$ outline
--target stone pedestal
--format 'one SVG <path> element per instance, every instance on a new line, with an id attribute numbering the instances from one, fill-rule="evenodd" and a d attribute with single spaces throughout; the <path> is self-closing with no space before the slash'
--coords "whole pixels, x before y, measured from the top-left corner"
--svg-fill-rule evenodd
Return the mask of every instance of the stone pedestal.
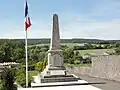
<path id="1" fill-rule="evenodd" d="M 63 67 L 64 62 L 63 61 L 62 50 L 49 50 L 48 53 L 48 64 L 52 67 Z"/>

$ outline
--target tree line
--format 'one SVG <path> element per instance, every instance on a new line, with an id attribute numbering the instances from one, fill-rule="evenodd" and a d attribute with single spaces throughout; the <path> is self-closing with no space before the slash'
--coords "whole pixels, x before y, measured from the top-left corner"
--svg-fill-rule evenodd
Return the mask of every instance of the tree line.
<path id="1" fill-rule="evenodd" d="M 6 40 L 2 39 L 1 41 L 0 39 L 0 60 L 1 64 L 3 62 L 14 62 L 23 63 L 21 64 L 25 65 L 25 45 L 22 41 L 14 40 Z M 49 51 L 49 45 L 44 45 L 42 46 L 36 45 L 32 46 L 28 46 L 28 57 L 29 65 L 34 64 L 37 62 L 41 61 L 45 59 L 47 59 L 47 54 L 46 56 L 48 49 Z M 114 49 L 115 47 L 116 52 L 119 52 L 119 49 L 118 49 L 120 45 L 120 43 L 118 42 L 114 44 L 102 44 L 104 43 L 95 45 L 93 44 L 86 44 L 82 46 L 78 45 L 71 47 L 66 46 L 68 45 L 61 45 L 61 49 L 63 50 L 63 54 L 66 50 L 67 54 L 70 50 L 67 51 L 67 49 L 71 49 L 71 51 L 77 50 L 81 50 L 96 49 L 109 49 L 113 48 Z M 66 57 L 64 54 L 63 56 L 66 58 Z M 71 55 L 70 56 L 71 58 Z"/>
<path id="2" fill-rule="evenodd" d="M 75 38 L 71 39 L 61 39 L 61 43 L 83 43 L 96 44 L 114 44 L 118 42 L 120 42 L 120 40 L 107 40 L 93 39 L 84 39 Z M 49 44 L 50 42 L 50 38 L 44 38 L 40 39 L 28 39 L 28 45 L 32 45 L 41 44 Z M 25 39 L 14 39 L 12 40 L 20 41 L 24 43 L 25 41 Z M 3 40 L 8 40 L 6 39 L 1 39 L 0 41 Z"/>

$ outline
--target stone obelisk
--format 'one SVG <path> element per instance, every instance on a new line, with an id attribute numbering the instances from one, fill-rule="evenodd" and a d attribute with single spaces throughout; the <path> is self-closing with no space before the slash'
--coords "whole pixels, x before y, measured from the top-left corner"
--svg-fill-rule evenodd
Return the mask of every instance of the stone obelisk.
<path id="1" fill-rule="evenodd" d="M 55 14 L 53 16 L 53 24 L 52 35 L 51 39 L 50 50 L 48 52 L 48 66 L 49 64 L 51 68 L 54 67 L 59 68 L 63 67 L 63 63 L 62 50 L 60 48 L 60 40 L 59 25 L 58 16 L 59 15 Z"/>
<path id="2" fill-rule="evenodd" d="M 55 14 L 53 16 L 53 24 L 52 35 L 51 39 L 50 48 L 48 51 L 48 64 L 44 70 L 45 71 L 41 72 L 40 77 L 40 82 L 43 83 L 58 82 L 74 81 L 78 80 L 74 77 L 74 76 L 67 73 L 66 72 L 66 68 L 64 66 L 62 51 L 60 45 L 60 40 L 59 25 L 58 16 L 59 15 Z"/>
<path id="3" fill-rule="evenodd" d="M 59 26 L 58 16 L 59 15 L 55 14 L 53 16 L 53 23 L 52 34 L 51 38 L 50 49 L 48 51 L 48 64 L 43 72 L 41 73 L 42 77 L 46 76 L 57 75 L 65 75 L 65 73 L 64 73 L 66 69 L 65 68 L 63 65 L 64 63 L 63 62 L 63 58 L 62 51 L 60 47 L 60 41 Z"/>
<path id="4" fill-rule="evenodd" d="M 51 41 L 50 50 L 60 50 L 60 40 L 59 27 L 58 15 L 56 14 L 54 14 L 53 17 L 53 25 L 52 36 Z"/>

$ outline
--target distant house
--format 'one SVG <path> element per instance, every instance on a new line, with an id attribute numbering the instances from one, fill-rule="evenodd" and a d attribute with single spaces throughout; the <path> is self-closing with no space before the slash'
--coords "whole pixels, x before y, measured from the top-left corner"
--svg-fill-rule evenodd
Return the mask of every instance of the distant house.
<path id="1" fill-rule="evenodd" d="M 84 46 L 89 44 L 87 43 L 82 43 L 78 44 L 78 46 Z"/>
<path id="2" fill-rule="evenodd" d="M 20 63 L 12 62 L 3 62 L 5 63 L 0 63 L 0 74 L 4 69 L 5 67 L 9 68 L 13 67 L 17 67 L 21 64 Z"/>
<path id="3" fill-rule="evenodd" d="M 21 63 L 11 62 L 3 62 L 5 63 L 0 63 L 0 66 L 17 66 Z"/>
<path id="4" fill-rule="evenodd" d="M 94 53 L 88 53 L 84 54 L 84 58 L 88 57 L 92 57 L 103 56 L 108 56 L 109 54 L 105 52 L 98 52 Z"/>

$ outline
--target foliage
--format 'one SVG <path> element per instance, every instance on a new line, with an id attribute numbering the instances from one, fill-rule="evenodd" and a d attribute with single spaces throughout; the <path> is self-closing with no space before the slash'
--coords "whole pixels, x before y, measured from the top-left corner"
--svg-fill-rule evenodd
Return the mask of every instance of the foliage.
<path id="1" fill-rule="evenodd" d="M 73 58 L 74 54 L 74 52 L 73 48 L 69 48 L 65 50 L 66 57 L 64 58 Z"/>
<path id="2" fill-rule="evenodd" d="M 22 86 L 23 87 L 25 87 L 26 83 L 26 73 L 24 68 L 21 68 L 17 70 L 16 77 L 16 82 Z M 33 80 L 32 76 L 28 75 L 28 83 L 29 87 L 32 86 L 30 85 L 32 80 Z"/>
<path id="3" fill-rule="evenodd" d="M 0 90 L 17 90 L 17 88 L 14 84 L 15 80 L 15 70 L 13 69 L 5 68 L 3 72 L 2 72 L 0 77 L 1 79 L 1 84 L 2 82 L 1 89 Z"/>
<path id="4" fill-rule="evenodd" d="M 88 64 L 92 63 L 91 58 L 92 57 L 88 57 L 87 58 L 86 57 L 87 61 Z"/>
<path id="5" fill-rule="evenodd" d="M 98 52 L 96 53 L 101 52 L 113 52 L 115 50 L 113 49 L 93 49 L 89 50 L 76 50 L 74 51 L 79 51 L 80 55 L 82 56 L 87 53 L 93 53 Z"/>
<path id="6" fill-rule="evenodd" d="M 119 55 L 120 55 L 120 47 L 119 47 L 115 49 L 116 54 Z"/>
<path id="7" fill-rule="evenodd" d="M 119 42 L 119 40 L 106 40 L 92 39 L 81 39 L 77 38 L 79 39 L 76 38 L 74 39 L 61 39 L 61 43 L 83 43 L 96 44 L 113 44 L 117 42 Z M 49 44 L 50 43 L 50 39 L 49 38 L 47 39 L 28 39 L 28 45 L 33 45 L 40 44 L 38 45 L 43 44 L 41 45 L 45 44 Z M 19 41 L 23 41 L 24 43 L 24 39 L 20 39 Z"/>
<path id="8" fill-rule="evenodd" d="M 114 44 L 116 48 L 120 47 L 120 42 L 117 42 Z"/>
<path id="9" fill-rule="evenodd" d="M 39 71 L 37 72 L 42 72 L 43 70 L 43 62 L 38 62 L 35 66 L 35 70 Z"/>
<path id="10" fill-rule="evenodd" d="M 70 64 L 74 64 L 74 59 L 70 58 L 69 60 L 68 58 L 68 63 Z"/>
<path id="11" fill-rule="evenodd" d="M 47 64 L 47 60 L 44 60 L 43 63 L 43 69 L 45 69 L 48 63 Z"/>
<path id="12" fill-rule="evenodd" d="M 91 42 L 91 40 L 89 39 L 76 39 L 70 40 L 64 39 L 66 40 L 62 40 L 62 44 L 63 42 L 64 44 L 61 45 L 61 49 L 63 50 L 63 55 L 65 60 L 65 64 L 66 62 L 70 62 L 73 63 L 73 58 L 75 60 L 79 60 L 83 58 L 79 57 L 83 55 L 81 52 L 84 50 L 93 49 L 98 48 L 96 49 L 101 48 L 112 48 L 110 44 L 111 43 L 106 42 L 102 42 L 98 43 L 97 40 L 92 40 L 92 42 L 97 42 L 98 46 L 94 45 L 90 43 L 86 44 L 83 46 L 79 46 L 80 42 L 82 42 L 86 41 Z M 1 64 L 3 62 L 18 62 L 23 64 L 24 66 L 25 64 L 25 46 L 23 42 L 20 42 L 23 40 L 0 40 L 0 60 Z M 34 66 L 35 64 L 35 63 L 43 61 L 46 57 L 47 58 L 46 52 L 48 51 L 49 47 L 49 45 L 48 44 L 44 44 L 40 45 L 36 45 L 30 46 L 28 48 L 28 60 L 29 65 L 30 65 Z M 32 42 L 37 41 L 38 44 L 40 41 L 40 43 L 45 42 L 45 43 L 47 42 L 43 40 L 45 39 L 37 39 L 39 40 L 28 40 L 29 43 L 29 41 Z M 118 43 L 113 47 L 117 47 L 119 45 Z M 74 45 L 71 47 L 69 47 L 69 44 Z M 104 44 L 104 47 L 102 47 L 102 45 L 100 44 Z M 68 44 L 68 42 L 71 42 L 71 41 L 73 42 Z M 64 43 L 64 41 L 68 41 L 66 42 Z M 80 52 L 77 50 L 81 50 Z M 48 42 L 49 40 L 46 39 Z M 72 61 L 70 61 L 71 59 Z M 102 52 L 102 49 L 101 50 Z"/>
<path id="13" fill-rule="evenodd" d="M 48 46 L 46 45 L 42 46 L 37 46 L 29 47 L 28 50 L 28 54 L 30 62 L 32 60 L 34 60 L 36 62 L 38 62 L 44 60 L 46 56 L 46 52 L 48 51 Z"/>
<path id="14" fill-rule="evenodd" d="M 21 62 L 21 59 L 25 57 L 25 55 L 24 44 L 21 42 L 14 40 L 1 40 L 0 45 L 0 61 L 1 63 L 6 62 Z"/>
<path id="15" fill-rule="evenodd" d="M 80 60 L 74 60 L 74 64 L 80 64 Z"/>
<path id="16" fill-rule="evenodd" d="M 61 49 L 64 50 L 68 48 L 68 46 L 66 45 L 61 45 Z"/>
<path id="17" fill-rule="evenodd" d="M 114 48 L 114 45 L 108 44 L 86 44 L 82 45 L 78 45 L 73 47 L 74 50 L 84 50 L 97 49 L 109 49 Z"/>
<path id="18" fill-rule="evenodd" d="M 36 63 L 35 67 L 36 71 L 41 72 L 44 70 L 47 64 L 47 60 L 46 60 Z"/>

